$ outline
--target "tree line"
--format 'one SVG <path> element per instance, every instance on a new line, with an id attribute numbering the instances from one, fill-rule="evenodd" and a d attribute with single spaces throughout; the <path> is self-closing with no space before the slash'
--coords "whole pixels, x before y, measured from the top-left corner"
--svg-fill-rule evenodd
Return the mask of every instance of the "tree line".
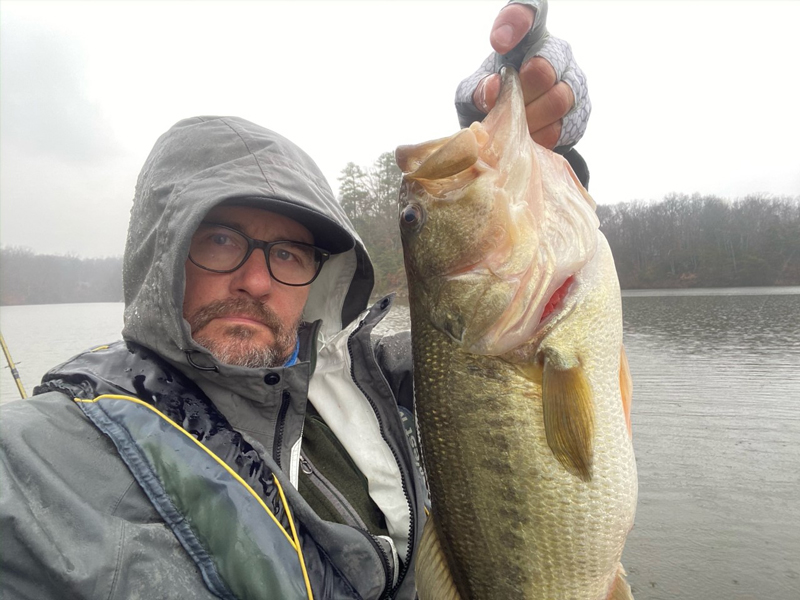
<path id="1" fill-rule="evenodd" d="M 800 197 L 749 196 L 731 201 L 712 195 L 671 194 L 659 202 L 636 201 L 596 207 L 601 227 L 614 254 L 621 286 L 627 289 L 800 285 Z M 122 300 L 121 257 L 85 259 L 74 256 L 39 255 L 28 249 L 9 247 L 0 249 L 0 305 L 87 302 L 113 302 Z M 386 152 L 367 169 L 350 162 L 341 171 L 339 201 L 367 247 L 375 268 L 377 295 L 395 291 L 405 294 L 406 284 L 398 222 L 398 194 L 401 174 L 391 152 Z"/>
<path id="2" fill-rule="evenodd" d="M 596 207 L 602 229 L 613 252 L 622 289 L 800 285 L 800 197 L 771 197 L 754 195 L 730 201 L 714 196 L 672 194 L 657 203 L 634 202 Z"/>
<path id="3" fill-rule="evenodd" d="M 36 254 L 29 248 L 5 247 L 0 249 L 0 305 L 73 303 L 88 302 L 118 302 L 123 300 L 122 283 L 122 257 L 94 258 L 82 258 L 72 255 L 65 256 Z"/>

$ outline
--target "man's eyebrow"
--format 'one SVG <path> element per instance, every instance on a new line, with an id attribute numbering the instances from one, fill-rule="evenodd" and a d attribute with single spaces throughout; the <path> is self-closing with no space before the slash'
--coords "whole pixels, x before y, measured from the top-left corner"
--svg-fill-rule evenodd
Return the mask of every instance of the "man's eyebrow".
<path id="1" fill-rule="evenodd" d="M 253 239 L 259 239 L 257 238 L 253 238 L 245 231 L 245 227 L 240 223 L 236 221 L 232 221 L 222 218 L 224 219 L 216 219 L 212 221 L 203 220 L 200 225 L 219 225 L 231 228 Z M 308 242 L 296 239 L 290 239 L 294 237 L 293 235 L 289 238 L 284 238 L 280 241 L 284 241 L 308 245 L 314 245 L 313 236 L 311 242 Z M 262 240 L 266 242 L 271 240 Z"/>
<path id="2" fill-rule="evenodd" d="M 200 224 L 209 225 L 220 225 L 231 228 L 244 233 L 244 228 L 242 224 L 236 221 L 227 220 L 223 218 L 224 219 L 205 220 Z"/>

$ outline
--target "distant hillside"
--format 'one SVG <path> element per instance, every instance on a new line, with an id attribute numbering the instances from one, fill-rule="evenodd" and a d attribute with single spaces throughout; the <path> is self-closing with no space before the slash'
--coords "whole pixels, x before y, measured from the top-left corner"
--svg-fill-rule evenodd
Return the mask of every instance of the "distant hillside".
<path id="1" fill-rule="evenodd" d="M 84 302 L 117 302 L 123 300 L 122 283 L 122 259 L 118 257 L 95 259 L 84 259 L 74 256 L 36 255 L 32 250 L 10 247 L 0 249 L 0 305 L 73 303 Z"/>
<path id="2" fill-rule="evenodd" d="M 713 196 L 670 195 L 659 203 L 632 202 L 607 206 L 598 206 L 597 212 L 604 232 L 613 252 L 621 285 L 623 289 L 800 285 L 800 198 L 776 198 L 755 196 L 729 201 Z"/>

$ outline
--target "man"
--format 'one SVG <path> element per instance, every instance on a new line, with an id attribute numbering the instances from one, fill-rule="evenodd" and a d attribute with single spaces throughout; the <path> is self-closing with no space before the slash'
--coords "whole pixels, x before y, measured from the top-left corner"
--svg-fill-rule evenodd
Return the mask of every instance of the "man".
<path id="1" fill-rule="evenodd" d="M 0 499 L 2 590 L 8 598 L 414 598 L 413 568 L 424 518 L 425 490 L 406 431 L 413 405 L 408 333 L 373 339 L 372 330 L 392 306 L 389 297 L 368 308 L 374 275 L 367 251 L 312 160 L 288 140 L 267 129 L 236 117 L 198 117 L 180 121 L 158 140 L 139 175 L 124 257 L 125 318 L 124 341 L 91 349 L 48 372 L 33 399 L 3 409 Z"/>
<path id="2" fill-rule="evenodd" d="M 410 384 L 405 343 L 372 344 L 370 331 L 392 304 L 387 298 L 364 315 L 372 284 L 372 268 L 365 250 L 310 157 L 280 135 L 239 118 L 199 117 L 177 122 L 156 144 L 138 179 L 124 261 L 125 341 L 84 353 L 48 373 L 34 398 L 18 408 L 38 425 L 3 433 L 10 454 L 30 443 L 31 453 L 18 453 L 7 479 L 21 495 L 32 487 L 18 478 L 47 466 L 53 477 L 37 477 L 28 513 L 17 517 L 11 542 L 5 533 L 3 547 L 16 549 L 4 558 L 4 584 L 26 597 L 130 597 L 133 589 L 145 598 L 257 597 L 269 589 L 282 598 L 306 597 L 306 583 L 322 598 L 376 598 L 393 590 L 398 597 L 413 597 L 412 549 L 416 547 L 424 495 L 397 407 L 398 400 L 410 406 Z"/>

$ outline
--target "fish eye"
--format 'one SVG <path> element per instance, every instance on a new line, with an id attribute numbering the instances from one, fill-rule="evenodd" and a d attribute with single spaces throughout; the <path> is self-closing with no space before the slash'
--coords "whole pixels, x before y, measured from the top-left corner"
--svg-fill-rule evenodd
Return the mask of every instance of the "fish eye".
<path id="1" fill-rule="evenodd" d="M 401 213 L 401 224 L 404 225 L 413 227 L 417 226 L 421 223 L 423 216 L 422 210 L 417 204 L 411 204 L 406 206 Z"/>

